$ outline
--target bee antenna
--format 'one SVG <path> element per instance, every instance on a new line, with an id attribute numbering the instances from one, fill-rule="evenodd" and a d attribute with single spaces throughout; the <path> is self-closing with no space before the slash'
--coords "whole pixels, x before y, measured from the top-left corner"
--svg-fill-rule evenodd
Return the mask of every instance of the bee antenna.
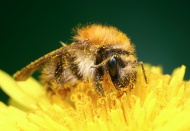
<path id="1" fill-rule="evenodd" d="M 90 67 L 93 68 L 98 68 L 106 64 L 113 56 L 110 56 L 104 60 L 100 63 L 96 65 Z"/>

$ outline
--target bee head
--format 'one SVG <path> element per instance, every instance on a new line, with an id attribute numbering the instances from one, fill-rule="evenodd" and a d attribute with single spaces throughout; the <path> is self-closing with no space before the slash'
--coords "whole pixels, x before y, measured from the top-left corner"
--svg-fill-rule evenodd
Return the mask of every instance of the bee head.
<path id="1" fill-rule="evenodd" d="M 122 88 L 124 88 L 135 82 L 136 78 L 136 68 L 135 70 L 137 63 L 136 65 L 136 61 L 122 59 L 119 55 L 116 55 L 112 56 L 110 60 L 107 63 L 106 67 L 109 73 L 111 79 L 114 85 L 117 89 Z M 121 56 L 124 57 L 128 57 L 126 56 Z"/>
<path id="2" fill-rule="evenodd" d="M 114 85 L 116 89 L 123 88 L 125 88 L 129 86 L 136 81 L 136 73 L 137 59 L 135 55 L 135 54 L 125 51 L 118 49 L 107 49 L 103 48 L 105 49 L 99 51 L 98 55 L 100 56 L 98 57 L 97 58 L 97 65 L 99 69 L 100 67 L 103 72 L 102 74 L 105 74 L 105 72 L 108 72 L 109 76 L 110 76 L 111 80 Z"/>

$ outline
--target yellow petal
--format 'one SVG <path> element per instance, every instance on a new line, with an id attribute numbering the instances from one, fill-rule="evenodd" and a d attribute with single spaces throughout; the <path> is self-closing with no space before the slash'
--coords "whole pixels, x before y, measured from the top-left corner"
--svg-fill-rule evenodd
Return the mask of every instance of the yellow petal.
<path id="1" fill-rule="evenodd" d="M 190 123 L 189 125 L 190 118 L 190 81 L 183 81 L 183 77 L 185 72 L 185 65 L 175 70 L 172 76 L 168 75 L 163 75 L 160 67 L 153 67 L 149 66 L 146 71 L 149 82 L 148 84 L 145 83 L 142 72 L 138 73 L 137 82 L 132 90 L 128 90 L 122 94 L 115 90 L 112 90 L 113 87 L 108 87 L 106 93 L 105 97 L 99 97 L 98 94 L 93 92 L 92 84 L 82 83 L 72 90 L 71 97 L 63 98 L 55 94 L 49 97 L 44 95 L 45 91 L 43 87 L 34 81 L 28 82 L 22 84 L 15 82 L 10 76 L 6 76 L 0 72 L 0 76 L 4 77 L 0 83 L 3 88 L 7 87 L 9 90 L 7 91 L 12 98 L 16 96 L 19 98 L 13 99 L 10 102 L 18 108 L 23 108 L 23 105 L 32 104 L 36 105 L 35 110 L 25 112 L 12 106 L 7 106 L 1 103 L 0 106 L 0 119 L 5 119 L 5 126 L 2 125 L 2 129 L 17 130 L 88 130 L 120 131 L 125 130 L 140 130 L 144 131 L 151 130 L 166 131 L 170 130 L 174 131 L 181 130 L 190 130 Z M 20 92 L 20 95 L 25 97 L 24 93 L 28 99 L 32 99 L 28 103 L 19 105 L 21 100 L 18 95 Z M 10 91 L 11 87 L 16 88 L 14 93 Z M 12 126 L 6 127 L 8 122 Z M 1 82 L 6 80 L 10 82 Z M 20 116 L 21 118 L 15 119 Z"/>
<path id="2" fill-rule="evenodd" d="M 11 76 L 1 70 L 0 71 L 0 86 L 5 93 L 7 94 L 18 103 L 19 103 L 25 107 L 29 109 L 36 109 L 36 105 L 37 101 L 34 99 L 23 92 L 23 90 L 21 90 L 19 86 Z"/>
<path id="3" fill-rule="evenodd" d="M 20 89 L 20 90 L 24 91 L 22 92 L 35 100 L 37 100 L 40 98 L 38 97 L 44 96 L 45 92 L 45 89 L 44 88 L 38 81 L 31 77 L 30 77 L 25 81 L 18 81 L 16 82 L 18 86 Z"/>

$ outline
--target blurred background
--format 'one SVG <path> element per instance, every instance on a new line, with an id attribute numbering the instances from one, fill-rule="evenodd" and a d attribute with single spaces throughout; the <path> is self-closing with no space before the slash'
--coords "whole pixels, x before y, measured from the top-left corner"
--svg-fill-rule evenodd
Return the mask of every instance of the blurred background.
<path id="1" fill-rule="evenodd" d="M 1 27 L 0 29 L 1 33 L 0 46 L 0 69 L 12 74 L 36 59 L 60 47 L 62 45 L 58 41 L 62 41 L 70 44 L 72 35 L 71 30 L 79 24 L 94 23 L 100 23 L 115 26 L 128 35 L 133 43 L 136 45 L 136 49 L 139 60 L 154 65 L 161 65 L 164 69 L 164 73 L 171 74 L 173 69 L 182 65 L 183 63 L 188 68 L 184 79 L 189 80 L 190 76 L 190 62 L 188 56 L 190 44 L 190 12 L 189 3 L 183 0 L 179 1 L 170 0 L 161 2 L 162 1 L 143 2 L 127 0 L 120 1 L 102 0 L 97 1 L 93 0 L 75 1 L 44 1 L 25 1 L 3 0 L 0 5 L 1 18 L 0 23 Z M 6 101 L 8 97 L 0 90 L 0 100 Z"/>

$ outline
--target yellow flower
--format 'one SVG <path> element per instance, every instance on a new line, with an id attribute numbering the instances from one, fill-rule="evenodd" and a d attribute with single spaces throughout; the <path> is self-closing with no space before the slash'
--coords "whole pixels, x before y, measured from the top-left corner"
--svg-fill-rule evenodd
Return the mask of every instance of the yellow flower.
<path id="1" fill-rule="evenodd" d="M 146 84 L 141 70 L 138 68 L 138 77 L 134 89 L 123 92 L 116 91 L 110 83 L 105 83 L 106 87 L 105 97 L 99 97 L 98 94 L 93 91 L 93 88 L 90 83 L 80 83 L 72 92 L 70 96 L 63 99 L 60 96 L 52 94 L 47 96 L 46 90 L 39 82 L 32 78 L 30 78 L 24 82 L 17 82 L 13 80 L 11 76 L 0 70 L 0 86 L 10 97 L 9 105 L 5 105 L 4 103 L 0 102 L 0 130 L 4 131 L 20 130 L 34 131 L 35 130 L 48 130 L 53 131 L 57 130 L 61 131 L 74 130 L 87 130 L 91 131 L 95 130 L 110 131 L 120 131 L 127 130 L 136 131 L 142 130 L 146 131 L 153 130 L 159 131 L 170 130 L 174 131 L 185 130 L 190 130 L 190 81 L 184 81 L 183 79 L 185 71 L 185 66 L 175 69 L 172 75 L 163 75 L 160 67 L 148 66 L 146 69 L 146 74 L 148 78 L 148 84 Z"/>

